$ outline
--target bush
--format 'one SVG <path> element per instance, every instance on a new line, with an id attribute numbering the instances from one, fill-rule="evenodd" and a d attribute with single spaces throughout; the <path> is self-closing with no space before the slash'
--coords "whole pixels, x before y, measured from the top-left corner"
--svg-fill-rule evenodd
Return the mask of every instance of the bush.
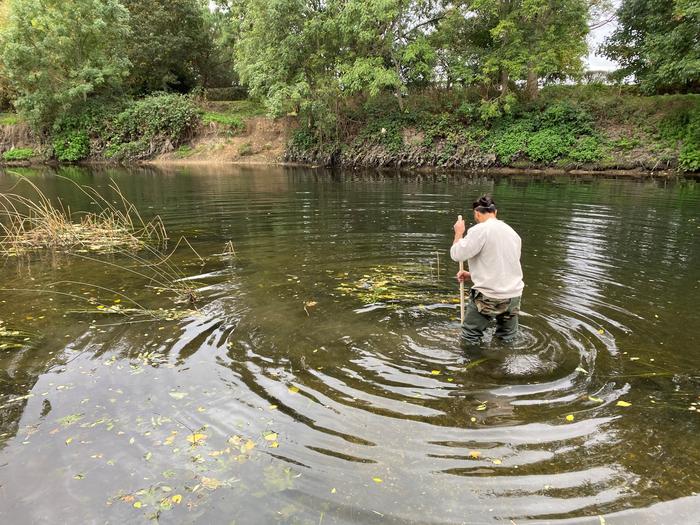
<path id="1" fill-rule="evenodd" d="M 602 156 L 602 152 L 600 146 L 600 142 L 595 136 L 588 136 L 580 139 L 572 150 L 568 154 L 569 158 L 580 163 L 592 163 L 598 161 Z"/>
<path id="2" fill-rule="evenodd" d="M 172 150 L 189 137 L 200 121 L 199 110 L 191 98 L 182 95 L 161 93 L 152 95 L 132 103 L 114 119 L 109 139 L 108 155 L 113 158 L 139 159 Z"/>
<path id="3" fill-rule="evenodd" d="M 674 146 L 680 141 L 682 144 L 679 155 L 678 163 L 680 168 L 684 171 L 700 171 L 700 107 L 696 107 L 691 110 L 680 108 L 676 111 L 672 113 L 661 122 L 659 129 L 659 134 L 662 139 Z"/>
<path id="4" fill-rule="evenodd" d="M 493 142 L 493 149 L 500 161 L 504 164 L 508 164 L 520 154 L 526 151 L 529 136 L 529 132 L 515 129 L 507 131 L 499 135 Z"/>
<path id="5" fill-rule="evenodd" d="M 683 145 L 680 152 L 679 159 L 679 166 L 683 171 L 694 172 L 700 171 L 700 144 L 690 142 Z"/>
<path id="6" fill-rule="evenodd" d="M 241 144 L 238 150 L 239 155 L 242 156 L 248 156 L 253 154 L 254 152 L 251 143 L 247 142 L 242 144 Z"/>
<path id="7" fill-rule="evenodd" d="M 90 140 L 88 134 L 84 131 L 74 131 L 65 133 L 54 139 L 53 146 L 54 156 L 61 162 L 76 162 L 87 158 L 90 153 Z"/>
<path id="8" fill-rule="evenodd" d="M 527 147 L 527 153 L 530 158 L 537 162 L 541 162 L 550 163 L 560 156 L 564 155 L 573 142 L 573 138 L 568 135 L 563 135 L 559 129 L 544 129 L 534 133 L 529 137 Z"/>
<path id="9" fill-rule="evenodd" d="M 3 153 L 2 157 L 6 161 L 24 161 L 28 160 L 34 156 L 34 151 L 30 148 L 13 148 Z"/>

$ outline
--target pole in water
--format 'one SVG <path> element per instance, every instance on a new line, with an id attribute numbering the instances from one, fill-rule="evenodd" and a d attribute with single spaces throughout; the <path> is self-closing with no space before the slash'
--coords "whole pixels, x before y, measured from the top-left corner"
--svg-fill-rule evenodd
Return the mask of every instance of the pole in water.
<path id="1" fill-rule="evenodd" d="M 460 315 L 461 323 L 464 324 L 465 314 L 465 292 L 464 281 L 460 281 Z M 461 260 L 459 263 L 459 268 L 460 272 L 464 270 L 464 264 Z M 458 215 L 458 221 L 463 221 L 462 215 Z"/>

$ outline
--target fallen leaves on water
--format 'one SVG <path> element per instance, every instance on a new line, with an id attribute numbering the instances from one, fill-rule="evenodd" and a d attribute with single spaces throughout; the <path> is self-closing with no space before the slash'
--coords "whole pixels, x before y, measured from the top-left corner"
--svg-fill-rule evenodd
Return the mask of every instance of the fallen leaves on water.
<path id="1" fill-rule="evenodd" d="M 187 436 L 187 440 L 192 446 L 196 446 L 200 445 L 207 439 L 207 435 L 202 433 L 194 433 Z"/>
<path id="2" fill-rule="evenodd" d="M 84 479 L 85 475 L 81 473 L 78 473 L 73 476 L 75 480 L 80 480 Z"/>
<path id="3" fill-rule="evenodd" d="M 569 422 L 573 422 L 575 418 L 573 414 L 570 414 L 566 416 L 566 420 Z"/>
<path id="4" fill-rule="evenodd" d="M 215 478 L 202 477 L 201 479 L 201 483 L 203 487 L 207 489 L 212 491 L 217 489 L 221 487 L 222 483 L 221 481 Z"/>
<path id="5" fill-rule="evenodd" d="M 300 389 L 298 387 L 294 386 L 290 386 L 288 389 L 289 393 L 294 394 L 298 393 Z"/>
<path id="6" fill-rule="evenodd" d="M 589 395 L 588 400 L 592 402 L 600 403 L 604 402 L 604 400 L 600 398 L 592 396 L 590 396 Z"/>
<path id="7" fill-rule="evenodd" d="M 180 504 L 182 500 L 182 495 L 178 494 L 171 496 L 171 500 L 173 504 Z"/>
<path id="8" fill-rule="evenodd" d="M 475 409 L 478 411 L 485 411 L 487 408 L 487 402 L 483 402 Z"/>
<path id="9" fill-rule="evenodd" d="M 469 454 L 470 458 L 474 459 L 478 459 L 481 455 L 481 453 L 482 452 L 473 450 L 469 452 Z"/>
<path id="10" fill-rule="evenodd" d="M 502 464 L 502 460 L 498 459 L 494 459 L 493 458 L 492 463 L 496 465 L 500 465 Z"/>
<path id="11" fill-rule="evenodd" d="M 180 400 L 184 398 L 188 395 L 186 392 L 169 392 L 169 395 L 173 398 L 179 400 Z"/>
<path id="12" fill-rule="evenodd" d="M 617 400 L 616 406 L 623 407 L 628 407 L 632 404 L 623 400 L 619 400 L 618 402 Z"/>
<path id="13" fill-rule="evenodd" d="M 586 370 L 586 369 L 580 366 L 576 368 L 575 371 L 580 372 L 586 374 L 590 373 Z"/>
<path id="14" fill-rule="evenodd" d="M 72 414 L 64 417 L 58 420 L 58 421 L 63 427 L 67 427 L 74 424 L 79 421 L 85 416 L 81 413 L 75 413 L 77 414 Z"/>
<path id="15" fill-rule="evenodd" d="M 336 488 L 332 488 L 330 492 L 332 493 L 330 494 L 335 494 L 337 492 Z"/>
<path id="16" fill-rule="evenodd" d="M 431 375 L 437 376 L 441 374 L 441 371 L 439 370 L 432 370 L 431 373 Z"/>
<path id="17" fill-rule="evenodd" d="M 276 441 L 278 437 L 277 433 L 273 431 L 265 431 L 264 433 L 263 431 L 263 436 L 266 441 Z"/>
<path id="18" fill-rule="evenodd" d="M 372 480 L 376 483 L 378 484 L 383 483 L 383 479 L 378 477 L 373 477 Z"/>
<path id="19" fill-rule="evenodd" d="M 138 501 L 135 501 L 133 505 L 134 508 L 139 509 L 142 507 L 142 502 Z"/>

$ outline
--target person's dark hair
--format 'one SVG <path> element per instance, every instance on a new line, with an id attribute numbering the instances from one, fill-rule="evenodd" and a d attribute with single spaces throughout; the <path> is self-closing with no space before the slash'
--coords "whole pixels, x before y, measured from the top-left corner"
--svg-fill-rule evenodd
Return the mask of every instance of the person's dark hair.
<path id="1" fill-rule="evenodd" d="M 494 199 L 489 195 L 484 195 L 480 197 L 480 198 L 473 202 L 473 210 L 482 213 L 493 213 L 497 211 L 497 209 Z"/>

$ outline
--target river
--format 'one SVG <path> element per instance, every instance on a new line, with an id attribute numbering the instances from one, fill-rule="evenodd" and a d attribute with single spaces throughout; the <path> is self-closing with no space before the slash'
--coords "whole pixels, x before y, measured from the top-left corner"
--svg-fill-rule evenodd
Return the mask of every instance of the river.
<path id="1" fill-rule="evenodd" d="M 68 210 L 91 210 L 96 204 L 75 183 L 92 186 L 110 200 L 117 200 L 108 187 L 112 179 L 145 218 L 161 216 L 170 238 L 168 250 L 185 237 L 167 262 L 196 287 L 196 305 L 177 305 L 140 272 L 135 259 L 118 255 L 77 256 L 49 253 L 3 258 L 0 321 L 21 335 L 20 342 L 0 350 L 0 523 L 247 523 L 614 524 L 698 523 L 700 480 L 700 185 L 694 180 L 516 176 L 385 174 L 268 167 L 197 166 L 168 168 L 28 170 L 21 173 Z M 449 258 L 453 222 L 459 212 L 470 219 L 470 202 L 485 191 L 493 194 L 503 219 L 522 235 L 525 284 L 519 341 L 507 347 L 487 336 L 481 350 L 467 352 L 457 345 L 459 306 L 455 264 Z M 127 303 L 168 314 L 154 321 L 109 314 Z M 33 192 L 14 170 L 0 175 L 0 191 Z"/>

